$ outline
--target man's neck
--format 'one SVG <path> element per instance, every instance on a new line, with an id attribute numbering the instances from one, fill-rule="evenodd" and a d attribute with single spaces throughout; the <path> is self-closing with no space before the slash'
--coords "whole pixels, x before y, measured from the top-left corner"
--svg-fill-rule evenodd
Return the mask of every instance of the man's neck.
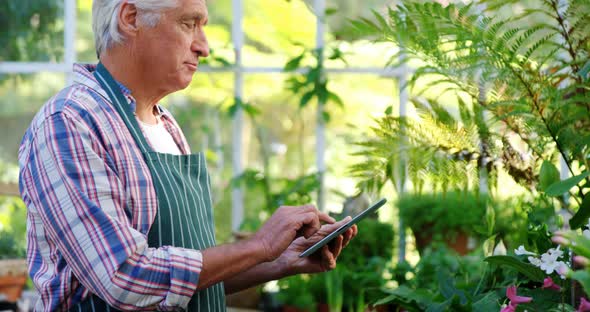
<path id="1" fill-rule="evenodd" d="M 141 67 L 125 50 L 115 47 L 106 52 L 102 53 L 100 57 L 101 62 L 113 77 L 116 80 L 130 90 L 132 95 L 136 101 L 136 115 L 142 121 L 149 124 L 156 124 L 157 121 L 154 113 L 158 102 L 162 99 L 165 94 L 163 91 L 152 87 L 149 79 L 149 75 L 144 75 Z"/>

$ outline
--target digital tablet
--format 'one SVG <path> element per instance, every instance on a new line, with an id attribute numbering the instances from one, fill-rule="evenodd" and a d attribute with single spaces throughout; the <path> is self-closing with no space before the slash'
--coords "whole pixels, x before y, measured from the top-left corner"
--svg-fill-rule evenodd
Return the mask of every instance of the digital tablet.
<path id="1" fill-rule="evenodd" d="M 368 215 L 374 212 L 385 204 L 387 200 L 383 198 L 373 205 L 357 215 L 348 222 L 344 224 L 334 231 L 307 249 L 298 256 L 301 257 L 305 257 L 310 255 L 328 243 L 333 239 L 344 232 L 352 226 L 357 223 Z"/>

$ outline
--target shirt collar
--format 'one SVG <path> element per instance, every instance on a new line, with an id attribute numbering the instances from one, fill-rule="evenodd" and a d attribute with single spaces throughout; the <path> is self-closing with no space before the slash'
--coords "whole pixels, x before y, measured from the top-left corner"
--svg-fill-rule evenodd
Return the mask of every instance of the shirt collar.
<path id="1" fill-rule="evenodd" d="M 85 64 L 75 63 L 73 66 L 74 78 L 74 82 L 82 84 L 96 91 L 104 98 L 109 102 L 111 102 L 111 100 L 106 92 L 102 87 L 93 74 L 96 69 L 97 65 L 95 64 Z M 136 102 L 132 95 L 130 90 L 121 83 L 115 80 L 126 99 L 129 105 L 130 105 L 134 113 L 136 109 Z M 166 111 L 158 104 L 156 105 L 157 115 L 165 115 Z"/>

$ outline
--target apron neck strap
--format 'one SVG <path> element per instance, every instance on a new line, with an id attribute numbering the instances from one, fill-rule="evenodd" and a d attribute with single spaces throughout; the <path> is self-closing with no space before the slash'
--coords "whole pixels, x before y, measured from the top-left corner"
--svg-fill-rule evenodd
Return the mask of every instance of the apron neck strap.
<path id="1" fill-rule="evenodd" d="M 142 152 L 147 152 L 152 151 L 142 132 L 138 122 L 132 109 L 118 84 L 102 63 L 98 63 L 96 70 L 93 74 L 96 78 L 102 87 L 107 93 L 115 108 L 125 123 L 136 143 Z"/>

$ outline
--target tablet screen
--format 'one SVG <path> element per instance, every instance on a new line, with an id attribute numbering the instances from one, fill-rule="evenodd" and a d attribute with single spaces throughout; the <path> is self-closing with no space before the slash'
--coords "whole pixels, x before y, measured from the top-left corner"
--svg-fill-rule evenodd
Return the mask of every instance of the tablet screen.
<path id="1" fill-rule="evenodd" d="M 363 211 L 346 223 L 307 249 L 298 256 L 301 257 L 305 257 L 310 255 L 328 243 L 333 239 L 344 232 L 352 226 L 357 223 L 365 217 L 373 212 L 374 212 L 385 204 L 387 200 L 383 198 L 377 202 L 370 207 Z"/>

